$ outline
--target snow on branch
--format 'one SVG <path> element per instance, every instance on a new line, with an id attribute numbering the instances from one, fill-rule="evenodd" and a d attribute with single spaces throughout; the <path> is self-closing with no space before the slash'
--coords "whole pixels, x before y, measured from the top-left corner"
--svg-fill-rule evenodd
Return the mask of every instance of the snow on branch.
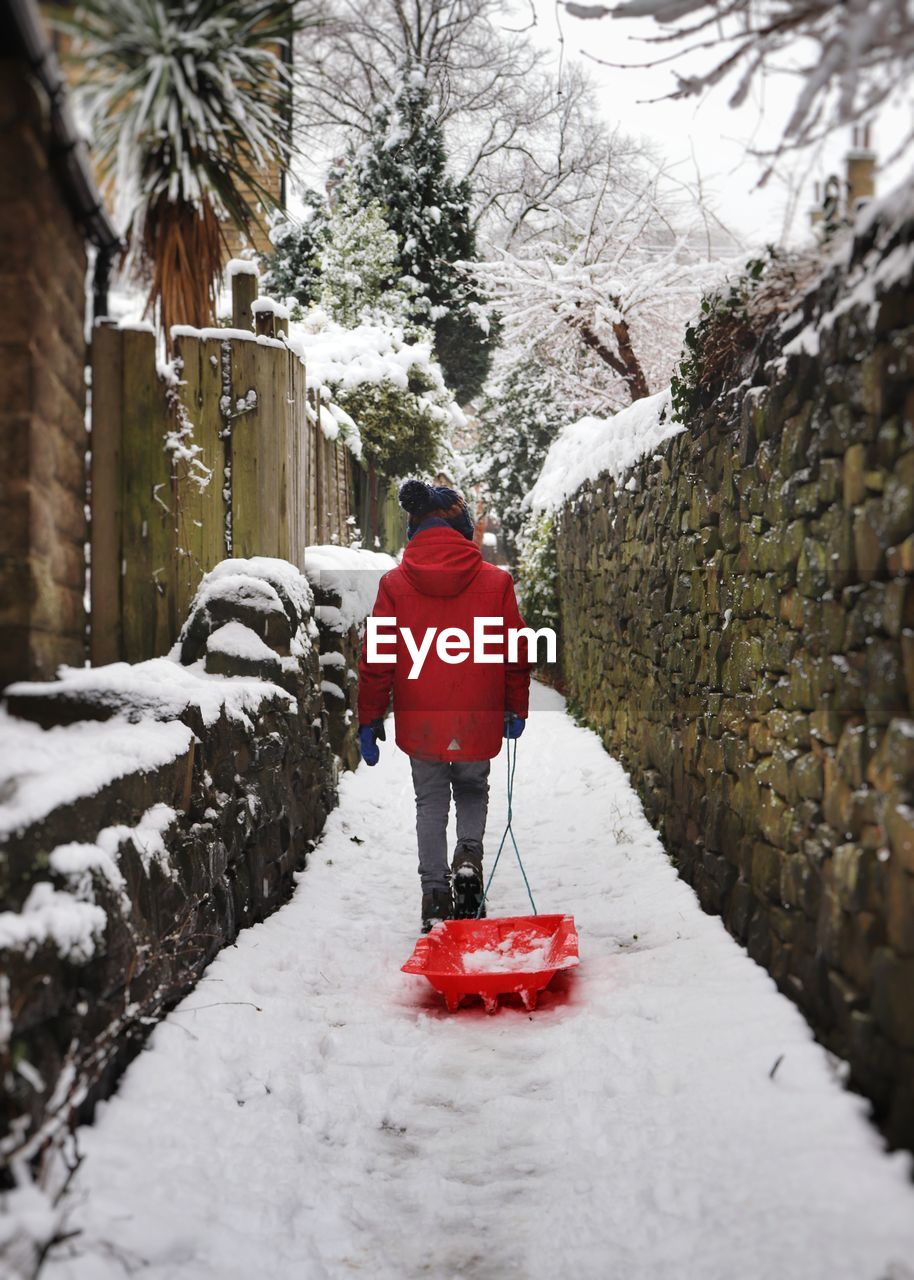
<path id="1" fill-rule="evenodd" d="M 581 381 L 587 368 L 598 385 L 603 409 L 615 409 L 645 396 L 668 381 L 687 317 L 697 304 L 701 290 L 721 271 L 708 260 L 707 226 L 702 226 L 699 206 L 686 207 L 672 201 L 664 187 L 664 175 L 660 172 L 610 176 L 579 217 L 557 209 L 537 239 L 518 250 L 493 248 L 490 261 L 465 265 L 501 315 L 509 344 L 538 352 L 545 362 Z M 570 402 L 587 408 L 594 403 L 580 392 L 569 387 Z"/>
<path id="2" fill-rule="evenodd" d="M 274 201 L 262 178 L 274 165 L 287 166 L 293 149 L 288 117 L 295 84 L 294 70 L 284 54 L 294 33 L 318 22 L 319 14 L 300 0 L 212 0 L 208 3 L 161 3 L 157 0 L 83 0 L 54 22 L 67 35 L 78 102 L 88 129 L 101 179 L 114 198 L 116 218 L 128 244 L 128 270 L 149 287 L 149 310 L 155 312 L 169 343 L 172 324 L 189 323 L 201 328 L 213 319 L 226 247 L 225 223 L 250 236 L 260 221 L 259 203 L 269 209 Z"/>
<path id="3" fill-rule="evenodd" d="M 669 62 L 688 63 L 693 54 L 713 49 L 717 56 L 706 71 L 674 71 L 677 86 L 668 96 L 675 99 L 699 95 L 728 78 L 737 77 L 728 103 L 735 108 L 744 103 L 755 81 L 769 72 L 784 71 L 788 54 L 795 80 L 800 86 L 775 154 L 811 144 L 833 129 L 868 120 L 890 100 L 909 95 L 914 74 L 914 7 L 905 0 L 844 0 L 840 3 L 824 3 L 820 0 L 628 0 L 610 7 L 580 3 L 565 3 L 566 12 L 579 19 L 620 18 L 652 18 L 659 29 L 646 43 L 664 46 L 664 53 L 642 65 L 654 66 Z M 914 141 L 912 127 L 895 152 L 893 159 Z"/>

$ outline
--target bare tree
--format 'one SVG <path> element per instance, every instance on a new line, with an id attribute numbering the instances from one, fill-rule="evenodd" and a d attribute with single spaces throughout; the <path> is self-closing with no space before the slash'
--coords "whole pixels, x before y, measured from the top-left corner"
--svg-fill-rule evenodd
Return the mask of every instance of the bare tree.
<path id="1" fill-rule="evenodd" d="M 601 182 L 608 157 L 635 156 L 643 150 L 640 144 L 618 132 L 612 132 L 599 116 L 588 79 L 578 65 L 565 70 L 560 96 L 550 80 L 525 86 L 525 99 L 515 102 L 515 113 L 498 113 L 487 123 L 485 139 L 473 135 L 473 157 L 468 172 L 475 189 L 477 227 L 501 244 L 526 241 L 540 233 L 542 212 L 560 209 L 571 215 L 585 212 Z"/>
<path id="2" fill-rule="evenodd" d="M 569 403 L 582 412 L 615 410 L 664 386 L 681 346 L 684 324 L 695 308 L 702 288 L 722 273 L 720 245 L 708 245 L 707 215 L 690 192 L 673 187 L 663 170 L 617 158 L 605 166 L 602 185 L 592 193 L 585 217 L 558 210 L 541 216 L 542 230 L 533 244 L 495 251 L 490 260 L 468 266 L 501 314 L 508 344 L 533 352 L 557 374 Z"/>
<path id="3" fill-rule="evenodd" d="M 731 75 L 737 76 L 729 105 L 742 105 L 755 79 L 769 72 L 791 70 L 800 86 L 776 153 L 810 145 L 835 128 L 867 120 L 885 104 L 910 92 L 914 77 L 914 8 L 909 0 L 731 0 L 626 0 L 611 7 L 568 0 L 564 9 L 581 19 L 651 17 L 661 29 L 646 42 L 674 48 L 646 62 L 648 66 L 688 59 L 698 51 L 715 50 L 718 56 L 707 71 L 680 73 L 673 68 L 677 86 L 669 97 L 682 98 L 702 94 Z M 896 150 L 893 159 L 914 141 L 912 128 Z M 783 56 L 802 57 L 803 64 L 786 66 Z"/>
<path id="4" fill-rule="evenodd" d="M 295 119 L 312 148 L 337 149 L 369 132 L 374 111 L 397 90 L 406 67 L 423 75 L 444 133 L 455 178 L 470 178 L 475 196 L 474 216 L 477 226 L 503 243 L 521 234 L 533 210 L 547 203 L 576 205 L 582 197 L 581 182 L 598 169 L 605 156 L 606 131 L 597 114 L 586 75 L 579 68 L 568 73 L 560 86 L 547 67 L 547 57 L 507 15 L 503 0 L 333 0 L 327 6 L 321 31 L 310 36 L 300 59 L 302 84 Z"/>

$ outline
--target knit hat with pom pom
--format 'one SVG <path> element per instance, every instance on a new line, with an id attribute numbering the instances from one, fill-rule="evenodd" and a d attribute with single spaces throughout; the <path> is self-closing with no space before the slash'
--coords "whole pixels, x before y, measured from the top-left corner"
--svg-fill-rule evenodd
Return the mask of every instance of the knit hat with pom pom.
<path id="1" fill-rule="evenodd" d="M 399 504 L 409 515 L 410 536 L 424 520 L 438 518 L 472 541 L 474 534 L 474 526 L 465 502 L 458 492 L 448 487 L 429 485 L 416 478 L 403 483 L 399 490 Z"/>

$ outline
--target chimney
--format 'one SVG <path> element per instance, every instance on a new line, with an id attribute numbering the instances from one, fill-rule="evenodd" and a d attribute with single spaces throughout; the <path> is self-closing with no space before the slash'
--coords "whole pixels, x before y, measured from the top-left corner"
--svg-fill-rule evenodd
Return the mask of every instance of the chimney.
<path id="1" fill-rule="evenodd" d="M 876 155 L 870 144 L 870 124 L 854 126 L 852 133 L 852 145 L 846 156 L 847 176 L 847 213 L 852 216 L 861 205 L 875 195 L 875 177 Z"/>
<path id="2" fill-rule="evenodd" d="M 822 193 L 822 185 L 819 181 L 815 181 L 813 191 L 813 204 L 808 213 L 810 226 L 815 230 L 819 228 L 824 218 L 824 213 L 822 205 L 823 194 Z"/>

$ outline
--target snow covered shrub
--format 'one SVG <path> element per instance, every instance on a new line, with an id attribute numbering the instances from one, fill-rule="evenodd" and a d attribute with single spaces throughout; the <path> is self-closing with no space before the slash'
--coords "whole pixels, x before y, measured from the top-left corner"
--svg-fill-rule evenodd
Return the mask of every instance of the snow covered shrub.
<path id="1" fill-rule="evenodd" d="M 288 344 L 305 361 L 310 385 L 318 389 L 322 405 L 320 418 L 326 432 L 331 422 L 353 420 L 353 428 L 361 437 L 360 451 L 387 477 L 401 476 L 417 470 L 432 474 L 446 461 L 448 429 L 465 424 L 464 416 L 453 400 L 432 353 L 430 340 L 411 340 L 400 328 L 386 324 L 362 324 L 349 328 L 337 324 L 320 308 L 314 307 L 289 327 Z"/>
<path id="2" fill-rule="evenodd" d="M 351 180 L 346 178 L 337 190 L 335 202 L 325 225 L 319 253 L 320 281 L 320 305 L 338 323 L 353 326 L 367 319 L 380 318 L 405 326 L 408 322 L 415 291 L 402 277 L 397 234 L 388 227 L 382 205 L 375 199 L 364 200 Z"/>
<path id="3" fill-rule="evenodd" d="M 769 245 L 764 255 L 747 261 L 743 272 L 701 298 L 699 317 L 686 327 L 684 345 L 671 385 L 675 416 L 681 422 L 687 421 L 689 415 L 710 404 L 725 381 L 734 380 L 744 362 L 750 360 L 768 323 L 788 313 L 793 299 L 821 266 L 821 259 L 814 251 L 788 254 Z"/>
<path id="4" fill-rule="evenodd" d="M 553 512 L 530 515 L 519 538 L 520 554 L 518 573 L 520 607 L 526 624 L 532 628 L 551 627 L 558 630 L 560 617 L 557 583 L 556 517 Z"/>
<path id="5" fill-rule="evenodd" d="M 525 516 L 523 507 L 524 499 L 539 475 L 549 446 L 569 419 L 567 408 L 561 403 L 555 377 L 537 358 L 525 355 L 508 364 L 490 384 L 479 411 L 480 428 L 472 468 L 473 479 L 481 485 L 483 498 L 491 512 L 500 522 L 509 553 L 514 554 Z"/>
<path id="6" fill-rule="evenodd" d="M 300 5 L 279 0 L 82 0 L 71 17 L 58 23 L 72 37 L 79 96 L 103 178 L 115 195 L 117 219 L 128 243 L 130 262 L 149 285 L 149 309 L 156 310 L 167 339 L 172 325 L 179 322 L 204 327 L 213 320 L 224 251 L 224 222 L 248 234 L 258 220 L 257 201 L 269 206 L 270 198 L 257 177 L 275 163 L 286 164 L 290 150 L 288 120 L 292 74 L 282 55 L 293 35 L 317 19 Z"/>
<path id="7" fill-rule="evenodd" d="M 269 236 L 274 252 L 262 260 L 263 275 L 262 290 L 270 296 L 285 300 L 291 298 L 304 307 L 318 302 L 320 297 L 320 257 L 322 238 L 327 216 L 324 201 L 317 192 L 309 189 L 303 193 L 304 210 L 297 221 L 278 211 L 274 212 L 269 221 Z"/>
<path id="8" fill-rule="evenodd" d="M 409 387 L 405 390 L 386 381 L 376 384 L 366 383 L 352 391 L 340 391 L 335 394 L 335 401 L 358 422 L 365 453 L 385 476 L 399 477 L 414 473 L 433 474 L 438 468 L 447 414 L 428 402 L 425 393 L 432 388 L 420 377 L 411 375 Z"/>

